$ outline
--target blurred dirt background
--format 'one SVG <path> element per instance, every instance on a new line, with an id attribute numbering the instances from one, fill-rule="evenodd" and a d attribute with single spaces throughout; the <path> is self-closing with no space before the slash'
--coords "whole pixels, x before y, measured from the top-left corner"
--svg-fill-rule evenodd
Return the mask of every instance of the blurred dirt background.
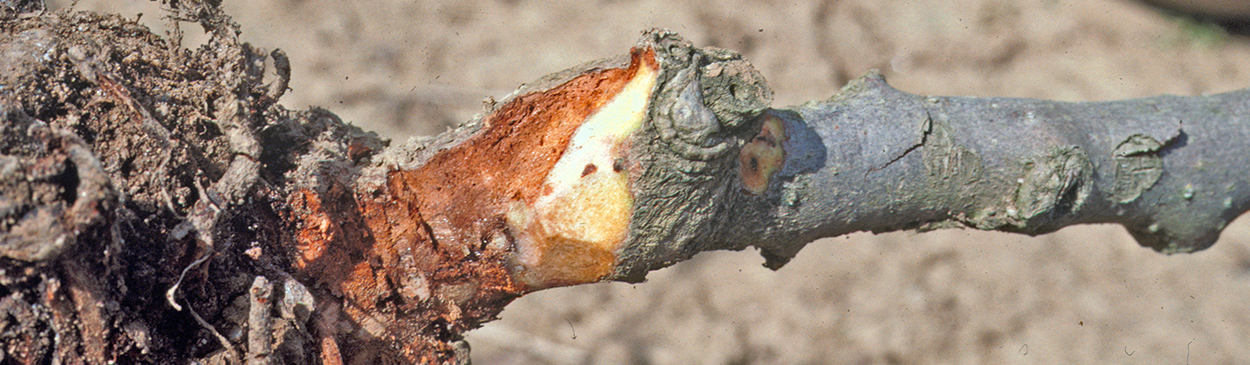
<path id="1" fill-rule="evenodd" d="M 626 52 L 644 28 L 665 27 L 679 32 L 695 43 L 738 50 L 762 70 L 777 93 L 778 106 L 831 96 L 848 80 L 876 67 L 898 88 L 918 94 L 1034 97 L 1076 101 L 1141 97 L 1165 93 L 1185 95 L 1222 92 L 1250 86 L 1250 38 L 1127 0 L 857 0 L 798 2 L 620 0 L 544 2 L 506 0 L 436 1 L 227 0 L 225 6 L 242 26 L 244 39 L 264 48 L 284 48 L 293 63 L 292 89 L 281 102 L 289 107 L 323 106 L 361 127 L 398 140 L 441 131 L 474 115 L 485 97 L 500 98 L 521 83 L 586 61 Z M 1073 363 L 1162 364 L 1234 364 L 1250 358 L 1250 220 L 1235 221 L 1213 248 L 1196 254 L 1166 257 L 1140 247 L 1118 226 L 1086 226 L 1036 238 L 961 230 L 927 233 L 861 234 L 815 242 L 777 273 L 761 267 L 762 259 L 749 252 L 712 253 L 652 274 L 645 284 L 600 284 L 550 290 L 525 297 L 510 305 L 501 319 L 468 334 L 477 364 L 1040 364 Z M 81 0 L 74 9 L 122 12 L 162 32 L 170 26 L 153 1 Z M 204 38 L 199 26 L 183 23 L 185 47 L 198 47 Z M 51 8 L 69 7 L 69 1 L 50 1 Z"/>

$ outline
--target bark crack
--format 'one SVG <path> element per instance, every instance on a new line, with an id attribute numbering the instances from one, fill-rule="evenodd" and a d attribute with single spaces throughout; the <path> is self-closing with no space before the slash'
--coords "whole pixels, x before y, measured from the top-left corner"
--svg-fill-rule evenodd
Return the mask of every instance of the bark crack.
<path id="1" fill-rule="evenodd" d="M 891 165 L 924 146 L 927 142 L 929 137 L 932 133 L 932 120 L 931 115 L 928 109 L 925 109 L 926 119 L 922 126 L 923 129 L 920 141 L 911 146 L 900 154 L 889 161 L 885 164 L 879 167 L 870 169 L 863 175 L 866 177 L 872 173 L 886 169 Z"/>

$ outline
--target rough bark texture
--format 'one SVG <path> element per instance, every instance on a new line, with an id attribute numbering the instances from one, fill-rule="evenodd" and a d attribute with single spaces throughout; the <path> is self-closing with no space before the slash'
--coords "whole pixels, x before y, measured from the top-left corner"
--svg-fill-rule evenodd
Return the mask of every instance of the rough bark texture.
<path id="1" fill-rule="evenodd" d="M 1239 151 L 1250 136 L 1250 90 L 1195 97 L 1165 96 L 1126 101 L 1074 103 L 1002 98 L 926 97 L 896 91 L 875 74 L 857 80 L 832 99 L 776 112 L 793 130 L 786 164 L 799 164 L 821 155 L 820 169 L 779 173 L 774 197 L 755 201 L 726 229 L 731 237 L 760 237 L 750 244 L 764 248 L 769 267 L 778 267 L 813 238 L 836 236 L 853 232 L 962 227 L 1040 235 L 1074 224 L 1120 223 L 1143 245 L 1164 253 L 1192 252 L 1212 245 L 1226 225 L 1246 210 L 1250 202 L 1249 157 Z"/>
<path id="2" fill-rule="evenodd" d="M 281 51 L 267 54 L 239 41 L 236 28 L 213 4 L 170 4 L 173 17 L 198 21 L 213 35 L 210 43 L 192 52 L 119 16 L 64 12 L 44 13 L 25 5 L 8 8 L 0 21 L 0 239 L 4 362 L 20 363 L 182 362 L 193 358 L 209 363 L 455 363 L 469 360 L 462 333 L 496 317 L 509 301 L 532 290 L 606 280 L 641 281 L 648 272 L 707 250 L 759 247 L 774 269 L 815 238 L 856 232 L 963 227 L 1040 235 L 1071 224 L 1113 222 L 1125 225 L 1142 244 L 1169 253 L 1204 249 L 1248 206 L 1245 142 L 1250 135 L 1250 91 L 1203 97 L 1165 97 L 1105 103 L 1064 103 L 1018 99 L 925 97 L 898 92 L 874 74 L 858 80 L 830 100 L 788 109 L 768 109 L 772 95 L 762 76 L 735 52 L 693 46 L 667 31 L 649 31 L 628 56 L 588 63 L 523 87 L 455 131 L 394 147 L 322 110 L 290 111 L 277 104 L 290 74 Z"/>

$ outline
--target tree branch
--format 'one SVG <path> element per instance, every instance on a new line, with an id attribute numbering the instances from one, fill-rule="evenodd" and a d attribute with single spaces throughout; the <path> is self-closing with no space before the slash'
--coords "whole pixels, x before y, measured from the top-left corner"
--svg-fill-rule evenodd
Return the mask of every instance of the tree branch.
<path id="1" fill-rule="evenodd" d="M 279 80 L 262 84 L 264 53 L 236 40 L 236 27 L 213 5 L 196 4 L 180 16 L 200 21 L 212 31 L 210 45 L 193 54 L 152 35 L 128 20 L 82 13 L 38 14 L 0 23 L 6 36 L 0 63 L 17 72 L 0 76 L 17 91 L 3 95 L 0 152 L 6 177 L 0 184 L 2 305 L 17 318 L 38 318 L 54 331 L 27 330 L 20 338 L 0 338 L 38 363 L 44 358 L 169 362 L 188 357 L 285 362 L 360 363 L 396 360 L 417 363 L 466 361 L 468 348 L 460 334 L 495 318 L 509 301 L 538 289 L 610 280 L 642 281 L 648 271 L 674 264 L 705 250 L 760 248 L 771 268 L 780 267 L 812 239 L 856 232 L 963 227 L 1041 235 L 1073 224 L 1121 223 L 1144 245 L 1168 253 L 1196 251 L 1212 244 L 1226 223 L 1246 210 L 1250 90 L 1203 97 L 1161 97 L 1117 102 L 1067 103 L 1025 99 L 926 97 L 896 91 L 874 73 L 853 82 L 830 100 L 770 110 L 772 93 L 761 74 L 734 51 L 695 47 L 668 31 L 649 31 L 628 55 L 588 63 L 524 86 L 452 132 L 395 146 L 343 123 L 326 110 L 289 111 L 276 104 L 287 83 L 285 56 L 272 52 Z M 166 291 L 205 314 L 196 320 L 213 334 L 170 331 L 197 325 L 161 298 Z M 283 278 L 280 292 L 260 278 Z M 247 348 L 246 356 L 226 356 L 231 348 Z M 49 346 L 52 334 L 67 340 Z"/>
<path id="2" fill-rule="evenodd" d="M 965 227 L 1040 235 L 1072 224 L 1123 223 L 1145 245 L 1167 253 L 1196 251 L 1212 244 L 1225 224 L 1246 209 L 1245 155 L 1235 149 L 1250 133 L 1244 116 L 1250 99 L 1245 91 L 1206 97 L 1165 97 L 1104 103 L 1065 103 L 1028 99 L 921 97 L 892 89 L 875 73 L 860 79 L 829 100 L 788 109 L 767 109 L 772 94 L 760 75 L 734 52 L 694 47 L 665 30 L 648 32 L 628 59 L 604 60 L 560 73 L 518 91 L 472 122 L 436 140 L 388 149 L 355 182 L 359 196 L 373 196 L 359 209 L 375 239 L 372 251 L 441 252 L 428 266 L 400 264 L 401 272 L 457 272 L 432 282 L 455 293 L 400 283 L 398 293 L 432 291 L 454 303 L 503 303 L 526 292 L 550 287 L 609 280 L 641 281 L 646 273 L 708 250 L 759 247 L 771 268 L 779 268 L 811 240 L 854 232 Z M 338 281 L 342 287 L 366 288 L 374 276 L 348 276 Z M 374 285 L 353 302 L 373 303 L 390 291 Z M 490 310 L 460 317 L 465 329 L 494 316 Z M 380 309 L 367 304 L 350 316 L 363 318 Z M 1216 161 L 1232 163 L 1233 168 L 1217 168 Z"/>
<path id="3" fill-rule="evenodd" d="M 915 96 L 892 89 L 879 75 L 871 74 L 854 82 L 831 100 L 770 112 L 764 118 L 780 118 L 786 127 L 785 166 L 812 166 L 774 174 L 772 188 L 760 196 L 737 196 L 737 212 L 722 229 L 727 248 L 739 248 L 746 244 L 761 247 L 772 268 L 778 268 L 810 240 L 856 232 L 963 227 L 1038 235 L 1076 224 L 1120 223 L 1143 245 L 1167 254 L 1205 249 L 1215 242 L 1224 226 L 1247 209 L 1248 155 L 1238 150 L 1250 136 L 1250 90 L 1195 97 L 1168 96 L 1113 102 L 1070 103 L 1023 99 Z"/>

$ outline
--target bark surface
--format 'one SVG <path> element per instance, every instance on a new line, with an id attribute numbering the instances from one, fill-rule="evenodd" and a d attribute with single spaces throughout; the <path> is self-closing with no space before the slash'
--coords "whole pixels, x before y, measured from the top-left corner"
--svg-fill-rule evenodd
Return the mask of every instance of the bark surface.
<path id="1" fill-rule="evenodd" d="M 695 47 L 667 31 L 650 31 L 627 56 L 588 63 L 524 86 L 453 132 L 394 146 L 321 110 L 291 111 L 276 103 L 285 91 L 290 71 L 281 51 L 264 52 L 239 41 L 237 27 L 212 4 L 170 4 L 172 18 L 198 21 L 213 36 L 207 45 L 191 51 L 119 16 L 64 12 L 46 13 L 25 5 L 6 10 L 0 18 L 0 198 L 0 308 L 6 315 L 0 338 L 7 361 L 22 363 L 182 362 L 194 358 L 206 363 L 455 363 L 469 360 L 461 334 L 495 318 L 509 301 L 536 289 L 608 280 L 641 281 L 647 273 L 709 250 L 758 247 L 775 269 L 816 238 L 857 232 L 964 227 L 1039 235 L 1073 224 L 1120 222 L 1144 245 L 1169 254 L 1208 248 L 1227 223 L 1248 208 L 1250 90 L 1203 97 L 1162 97 L 1102 103 L 1065 103 L 1023 99 L 928 97 L 896 91 L 874 73 L 855 81 L 830 100 L 770 110 L 771 93 L 762 76 L 734 51 Z"/>

